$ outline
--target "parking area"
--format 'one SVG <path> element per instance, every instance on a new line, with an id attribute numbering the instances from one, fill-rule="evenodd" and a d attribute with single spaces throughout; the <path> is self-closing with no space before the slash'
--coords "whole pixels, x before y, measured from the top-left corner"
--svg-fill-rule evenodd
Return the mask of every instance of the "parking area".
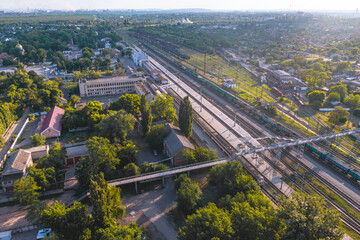
<path id="1" fill-rule="evenodd" d="M 12 236 L 12 240 L 35 240 L 37 236 L 38 229 L 36 229 L 34 230 L 28 231 L 20 233 L 13 234 Z"/>
<path id="2" fill-rule="evenodd" d="M 157 153 L 157 154 L 155 157 L 153 150 L 149 147 L 148 147 L 144 150 L 142 150 L 138 152 L 138 163 L 141 164 L 145 162 L 157 162 L 159 161 L 167 158 L 167 156 L 161 153 Z"/>

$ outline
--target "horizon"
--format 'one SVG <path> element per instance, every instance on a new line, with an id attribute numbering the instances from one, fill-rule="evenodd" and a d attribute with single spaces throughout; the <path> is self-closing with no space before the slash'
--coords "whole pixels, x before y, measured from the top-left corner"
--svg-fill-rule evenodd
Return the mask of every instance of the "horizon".
<path id="1" fill-rule="evenodd" d="M 95 0 L 53 0 L 49 1 L 41 0 L 34 0 L 30 2 L 27 0 L 15 0 L 0 4 L 0 9 L 12 12 L 18 12 L 42 10 L 63 11 L 76 11 L 80 10 L 89 11 L 103 10 L 122 11 L 160 11 L 183 10 L 227 11 L 296 11 L 327 12 L 357 12 L 360 7 L 360 2 L 353 0 L 345 0 L 341 2 L 332 2 L 321 0 L 315 2 L 310 0 L 274 0 L 270 1 L 262 0 L 258 0 L 251 2 L 228 0 L 219 1 L 211 0 L 207 1 L 201 0 L 196 1 L 188 0 L 179 1 L 177 0 L 173 1 L 157 0 L 153 1 L 137 0 L 130 2 L 123 3 L 118 1 L 110 0 L 104 0 L 100 2 Z"/>

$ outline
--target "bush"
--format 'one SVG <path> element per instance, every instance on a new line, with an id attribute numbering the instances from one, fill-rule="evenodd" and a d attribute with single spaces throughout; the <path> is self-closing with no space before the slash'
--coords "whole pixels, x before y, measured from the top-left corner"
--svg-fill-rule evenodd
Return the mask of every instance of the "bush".
<path id="1" fill-rule="evenodd" d="M 35 115 L 33 114 L 29 114 L 29 121 L 31 121 L 35 120 Z"/>

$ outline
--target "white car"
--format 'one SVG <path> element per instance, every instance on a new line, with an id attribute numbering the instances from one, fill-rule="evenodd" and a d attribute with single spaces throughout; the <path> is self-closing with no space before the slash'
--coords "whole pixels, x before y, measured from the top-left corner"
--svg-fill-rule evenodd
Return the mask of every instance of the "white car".
<path id="1" fill-rule="evenodd" d="M 45 237 L 50 235 L 51 231 L 51 228 L 45 228 L 40 230 L 39 230 L 37 234 L 37 238 L 36 238 L 37 240 L 45 238 Z"/>

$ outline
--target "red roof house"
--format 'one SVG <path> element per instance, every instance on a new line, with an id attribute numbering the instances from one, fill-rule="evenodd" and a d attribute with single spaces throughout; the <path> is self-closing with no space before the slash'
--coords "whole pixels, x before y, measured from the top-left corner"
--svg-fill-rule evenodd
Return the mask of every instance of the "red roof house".
<path id="1" fill-rule="evenodd" d="M 36 131 L 36 133 L 40 134 L 41 136 L 45 136 L 46 138 L 57 137 L 61 135 L 62 121 L 63 116 L 65 112 L 66 111 L 62 109 L 56 106 L 55 105 L 44 117 L 43 115 Z"/>

